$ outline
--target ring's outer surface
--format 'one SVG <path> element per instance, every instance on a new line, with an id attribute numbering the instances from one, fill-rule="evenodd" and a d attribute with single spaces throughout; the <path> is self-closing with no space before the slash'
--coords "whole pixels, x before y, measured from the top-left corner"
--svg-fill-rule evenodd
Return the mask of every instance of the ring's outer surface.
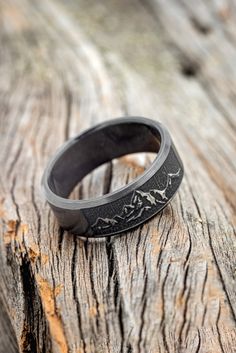
<path id="1" fill-rule="evenodd" d="M 87 130 L 75 138 L 68 140 L 58 151 L 49 163 L 43 175 L 42 182 L 44 193 L 49 204 L 62 227 L 72 233 L 88 237 L 98 237 L 107 236 L 122 232 L 141 224 L 164 208 L 173 197 L 181 183 L 184 172 L 183 165 L 167 130 L 158 122 L 143 117 L 128 117 L 107 121 Z M 127 185 L 116 191 L 94 199 L 84 200 L 72 200 L 67 198 L 74 187 L 83 177 L 99 165 L 126 154 L 137 152 L 156 152 L 157 156 L 149 168 L 143 174 Z"/>

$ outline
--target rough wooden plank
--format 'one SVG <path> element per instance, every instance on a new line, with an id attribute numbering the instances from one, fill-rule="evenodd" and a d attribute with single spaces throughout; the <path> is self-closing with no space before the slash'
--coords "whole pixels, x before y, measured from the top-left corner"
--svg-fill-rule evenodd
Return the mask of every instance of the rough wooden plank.
<path id="1" fill-rule="evenodd" d="M 219 9 L 216 3 L 197 3 L 170 1 L 167 6 L 161 1 L 138 2 L 81 0 L 77 2 L 11 0 L 7 2 L 1 1 L 0 102 L 0 143 L 1 147 L 0 206 L 1 222 L 0 235 L 0 289 L 1 314 L 0 319 L 1 351 L 18 352 L 178 352 L 236 352 L 235 309 L 235 233 L 236 188 L 235 183 L 235 81 L 235 9 L 228 12 L 225 3 Z M 163 122 L 171 131 L 186 168 L 186 176 L 180 190 L 171 204 L 162 213 L 140 228 L 128 234 L 104 240 L 87 241 L 61 231 L 40 193 L 40 179 L 48 158 L 63 141 L 96 122 L 125 114 L 150 116 Z M 87 178 L 74 196 L 89 197 L 113 190 L 140 174 L 143 169 L 123 158 Z"/>

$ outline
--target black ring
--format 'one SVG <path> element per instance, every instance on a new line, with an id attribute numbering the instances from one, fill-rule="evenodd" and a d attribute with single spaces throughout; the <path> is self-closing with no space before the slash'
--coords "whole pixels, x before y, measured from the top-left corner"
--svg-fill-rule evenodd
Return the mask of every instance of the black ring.
<path id="1" fill-rule="evenodd" d="M 182 180 L 184 172 L 183 165 L 167 130 L 158 122 L 140 117 L 129 117 L 127 118 L 120 118 L 102 123 L 84 132 L 75 138 L 68 140 L 58 151 L 49 163 L 43 175 L 42 182 L 44 193 L 49 204 L 57 218 L 61 227 L 75 234 L 91 237 L 107 236 L 122 232 L 141 224 L 164 208 L 175 194 Z M 151 165 L 143 174 L 127 185 L 118 190 L 94 199 L 84 200 L 72 200 L 67 198 L 77 183 L 86 175 L 98 166 L 115 158 L 134 152 L 156 152 L 157 156 Z"/>

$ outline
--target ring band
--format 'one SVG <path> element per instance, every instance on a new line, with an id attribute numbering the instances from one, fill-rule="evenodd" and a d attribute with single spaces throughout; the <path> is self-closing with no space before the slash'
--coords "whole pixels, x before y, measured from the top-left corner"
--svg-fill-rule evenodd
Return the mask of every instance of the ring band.
<path id="1" fill-rule="evenodd" d="M 67 141 L 50 161 L 45 170 L 42 180 L 42 185 L 45 197 L 58 220 L 61 227 L 75 234 L 88 237 L 99 237 L 112 235 L 126 231 L 141 224 L 162 210 L 173 197 L 181 183 L 184 172 L 183 165 L 169 134 L 167 130 L 158 122 L 143 117 L 129 117 L 111 120 L 100 124 L 87 130 L 78 136 Z M 118 190 L 96 198 L 87 200 L 72 200 L 67 198 L 78 182 L 95 168 L 102 164 L 124 155 L 138 152 L 156 152 L 157 156 L 149 167 L 139 176 L 130 183 Z"/>

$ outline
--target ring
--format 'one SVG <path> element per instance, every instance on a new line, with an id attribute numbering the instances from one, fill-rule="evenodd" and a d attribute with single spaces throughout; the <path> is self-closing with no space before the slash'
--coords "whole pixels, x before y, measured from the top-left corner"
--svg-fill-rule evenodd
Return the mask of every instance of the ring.
<path id="1" fill-rule="evenodd" d="M 69 140 L 62 146 L 48 164 L 42 178 L 42 184 L 43 192 L 61 227 L 74 234 L 89 237 L 100 237 L 112 235 L 126 231 L 141 224 L 162 210 L 170 201 L 175 194 L 182 181 L 184 170 L 182 162 L 173 143 L 169 133 L 163 125 L 150 119 L 139 117 L 128 117 L 107 121 L 89 129 L 76 137 Z M 78 182 L 95 168 L 102 164 L 124 155 L 137 152 L 153 152 L 157 154 L 150 167 L 146 169 L 144 173 L 125 186 L 115 191 L 93 199 L 85 200 L 72 200 L 67 198 Z"/>

